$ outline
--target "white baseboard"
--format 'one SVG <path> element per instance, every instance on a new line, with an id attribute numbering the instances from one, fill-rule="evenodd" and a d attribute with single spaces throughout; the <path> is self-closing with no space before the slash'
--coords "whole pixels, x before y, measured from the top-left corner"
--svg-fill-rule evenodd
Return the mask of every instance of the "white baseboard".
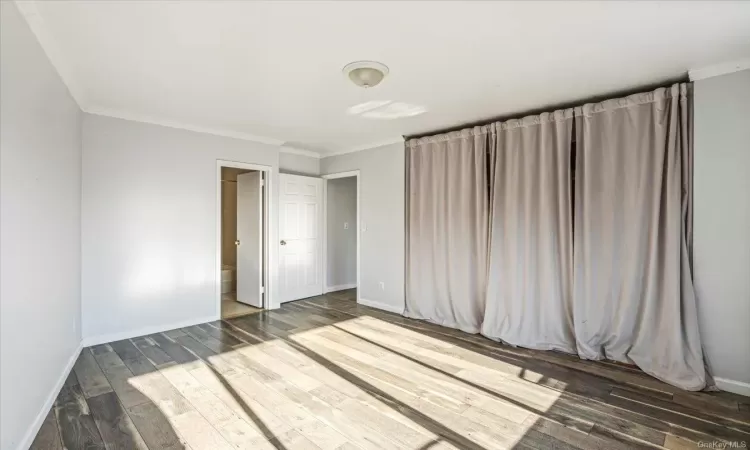
<path id="1" fill-rule="evenodd" d="M 84 338 L 82 343 L 83 347 L 98 345 L 115 341 L 137 337 L 150 334 L 162 332 L 178 328 L 181 328 L 212 321 L 220 320 L 219 316 L 214 315 L 206 317 L 193 319 L 180 322 L 168 324 L 147 327 L 139 329 L 115 333 L 92 336 Z"/>
<path id="2" fill-rule="evenodd" d="M 356 288 L 357 287 L 356 283 L 352 283 L 352 284 L 339 285 L 333 286 L 326 286 L 324 290 L 325 293 L 333 292 L 343 290 Z"/>
<path id="3" fill-rule="evenodd" d="M 403 306 L 396 306 L 376 301 L 360 298 L 358 301 L 358 303 L 363 305 L 391 312 L 398 314 L 403 314 L 404 310 Z"/>
<path id="4" fill-rule="evenodd" d="M 43 423 L 49 411 L 52 407 L 63 385 L 71 371 L 83 348 L 83 343 L 79 344 L 71 356 L 55 385 L 51 391 L 36 418 L 17 447 L 18 450 L 25 450 L 29 448 L 33 442 Z"/>
<path id="5" fill-rule="evenodd" d="M 717 377 L 715 377 L 714 380 L 717 387 L 721 390 L 741 395 L 750 397 L 750 383 L 733 380 Z"/>

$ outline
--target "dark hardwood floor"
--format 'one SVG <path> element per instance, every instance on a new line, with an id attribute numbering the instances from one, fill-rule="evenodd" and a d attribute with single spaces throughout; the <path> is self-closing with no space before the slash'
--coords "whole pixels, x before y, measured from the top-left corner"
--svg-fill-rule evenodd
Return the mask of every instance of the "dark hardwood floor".
<path id="1" fill-rule="evenodd" d="M 352 290 L 285 304 L 278 310 L 184 328 L 84 349 L 33 444 L 34 449 L 280 449 L 407 449 L 582 448 L 587 449 L 672 448 L 746 448 L 750 443 L 750 398 L 725 393 L 685 392 L 658 381 L 633 368 L 615 363 L 583 361 L 569 355 L 513 348 L 480 337 L 355 304 Z"/>

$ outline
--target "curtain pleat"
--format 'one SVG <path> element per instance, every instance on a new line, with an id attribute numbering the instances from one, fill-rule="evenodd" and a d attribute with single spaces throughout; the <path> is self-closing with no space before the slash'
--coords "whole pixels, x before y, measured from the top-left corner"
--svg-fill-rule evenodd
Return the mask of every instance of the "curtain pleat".
<path id="1" fill-rule="evenodd" d="M 568 109 L 491 125 L 490 144 L 494 150 L 491 204 L 491 226 L 489 272 L 485 312 L 482 333 L 490 338 L 529 348 L 575 352 L 575 341 L 573 333 L 572 276 L 573 237 L 572 233 L 571 152 L 573 109 Z"/>
<path id="2" fill-rule="evenodd" d="M 686 390 L 702 390 L 708 378 L 704 365 L 691 272 L 692 210 L 692 93 L 690 84 L 679 84 L 651 92 L 407 142 L 406 309 L 404 314 L 523 347 L 576 353 L 583 359 L 608 359 L 638 365 L 644 372 Z M 575 138 L 575 177 L 571 165 L 571 145 Z"/>
<path id="3" fill-rule="evenodd" d="M 696 302 L 691 279 L 688 245 L 692 148 L 689 118 L 691 98 L 688 84 L 679 84 L 652 92 L 575 108 L 577 155 L 575 195 L 574 303 L 575 333 L 579 357 L 587 359 L 608 359 L 637 365 L 646 372 L 662 380 L 687 390 L 701 390 L 705 385 L 706 377 L 698 327 Z"/>
<path id="4" fill-rule="evenodd" d="M 487 174 L 487 126 L 430 138 L 407 141 L 408 190 L 406 306 L 405 315 L 473 333 L 479 332 L 483 317 L 488 247 L 488 218 L 489 212 Z"/>

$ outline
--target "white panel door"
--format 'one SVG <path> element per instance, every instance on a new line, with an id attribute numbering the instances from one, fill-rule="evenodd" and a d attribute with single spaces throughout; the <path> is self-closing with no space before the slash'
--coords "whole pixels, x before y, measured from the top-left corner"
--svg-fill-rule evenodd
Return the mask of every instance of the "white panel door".
<path id="1" fill-rule="evenodd" d="M 262 199 L 263 187 L 261 171 L 237 175 L 237 262 L 236 266 L 237 288 L 237 301 L 260 308 L 263 307 L 263 271 L 262 267 L 263 259 L 263 203 Z"/>
<path id="2" fill-rule="evenodd" d="M 280 303 L 319 295 L 323 292 L 322 273 L 322 215 L 322 179 L 295 175 L 279 174 L 280 184 L 279 237 L 280 235 L 279 259 Z"/>

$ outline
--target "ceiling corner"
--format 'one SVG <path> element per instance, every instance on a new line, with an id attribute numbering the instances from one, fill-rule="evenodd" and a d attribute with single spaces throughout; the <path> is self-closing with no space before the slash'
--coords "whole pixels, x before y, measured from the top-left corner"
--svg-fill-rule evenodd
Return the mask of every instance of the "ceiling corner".
<path id="1" fill-rule="evenodd" d="M 16 5 L 52 65 L 67 88 L 70 94 L 78 105 L 80 109 L 86 112 L 88 107 L 87 101 L 83 90 L 75 78 L 73 71 L 69 63 L 63 55 L 51 34 L 38 8 L 38 2 L 35 0 L 15 0 Z"/>
<path id="2" fill-rule="evenodd" d="M 750 69 L 750 58 L 743 59 L 692 69 L 688 71 L 690 81 L 695 81 L 736 72 L 748 69 Z"/>
<path id="3" fill-rule="evenodd" d="M 97 107 L 91 107 L 84 110 L 86 113 L 131 121 L 138 122 L 207 134 L 237 139 L 275 146 L 281 146 L 285 141 L 279 139 L 220 128 L 214 128 L 201 126 L 139 114 L 132 113 Z"/>
<path id="4" fill-rule="evenodd" d="M 403 136 L 399 136 L 399 137 L 381 141 L 374 142 L 350 148 L 349 149 L 324 155 L 323 158 L 351 153 L 381 147 L 388 145 L 397 144 L 402 144 L 406 141 Z"/>

